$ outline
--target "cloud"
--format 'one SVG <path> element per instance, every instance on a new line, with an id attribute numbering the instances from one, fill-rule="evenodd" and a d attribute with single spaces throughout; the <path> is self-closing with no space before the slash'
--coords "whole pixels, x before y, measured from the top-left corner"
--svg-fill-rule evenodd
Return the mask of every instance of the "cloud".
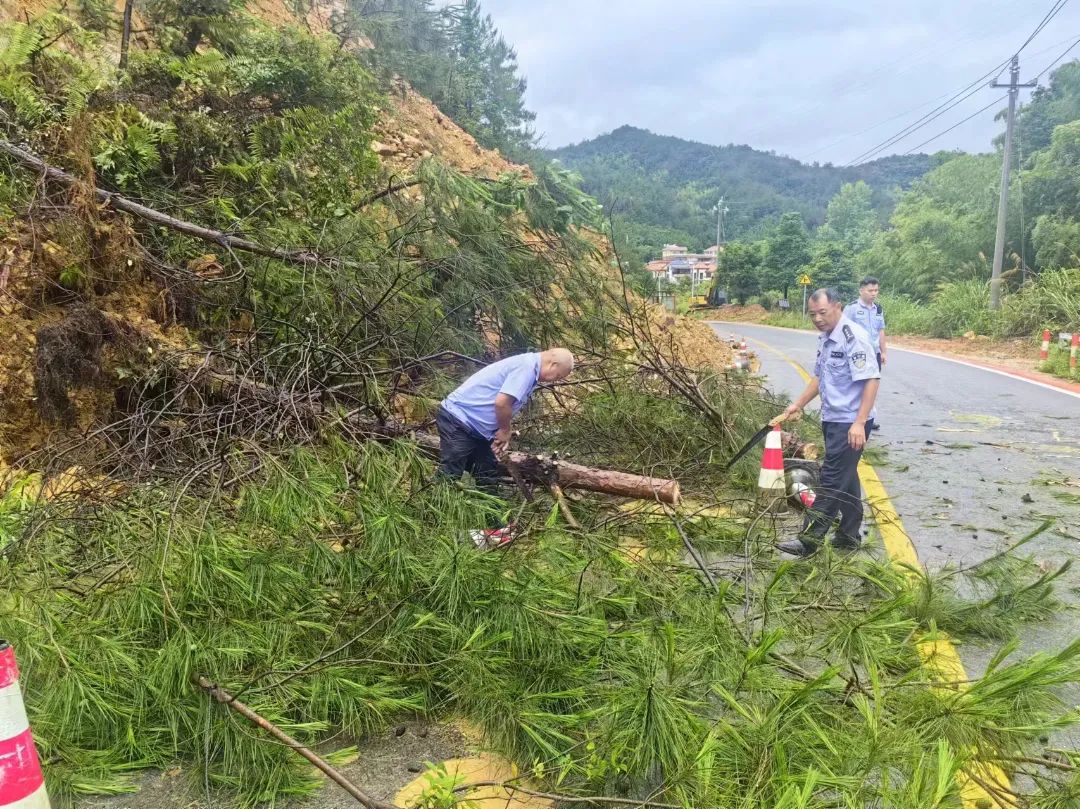
<path id="1" fill-rule="evenodd" d="M 537 128 L 550 147 L 586 139 L 628 123 L 662 133 L 710 143 L 743 143 L 808 160 L 847 162 L 912 122 L 1008 57 L 1049 9 L 1049 3 L 1019 4 L 1005 0 L 911 0 L 903 5 L 876 0 L 774 0 L 753 3 L 710 0 L 483 0 L 483 8 L 517 51 L 522 72 L 528 78 L 527 104 L 538 113 Z M 1023 54 L 1024 76 L 1038 72 L 1064 49 L 1051 47 L 1068 36 L 1080 37 L 1080 4 L 1066 7 Z M 960 148 L 986 151 L 1001 126 L 993 121 L 996 106 L 925 148 Z M 983 87 L 965 103 L 886 151 L 905 152 L 993 100 L 995 91 Z"/>

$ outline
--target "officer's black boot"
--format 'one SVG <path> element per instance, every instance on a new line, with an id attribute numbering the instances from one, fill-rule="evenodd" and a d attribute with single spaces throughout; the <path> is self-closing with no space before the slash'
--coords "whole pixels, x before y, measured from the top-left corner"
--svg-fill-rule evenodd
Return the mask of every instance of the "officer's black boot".
<path id="1" fill-rule="evenodd" d="M 819 546 L 819 542 L 818 538 L 805 535 L 789 540 L 777 544 L 777 548 L 782 552 L 801 557 L 808 557 L 817 552 Z"/>
<path id="2" fill-rule="evenodd" d="M 834 535 L 831 543 L 837 550 L 845 552 L 854 552 L 859 550 L 861 546 L 861 539 L 857 536 L 853 537 L 837 531 Z"/>

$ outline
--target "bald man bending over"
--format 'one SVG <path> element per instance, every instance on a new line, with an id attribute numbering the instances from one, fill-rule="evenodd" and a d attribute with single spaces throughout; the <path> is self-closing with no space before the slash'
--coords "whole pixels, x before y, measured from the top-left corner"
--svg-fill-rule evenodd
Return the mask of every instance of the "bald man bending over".
<path id="1" fill-rule="evenodd" d="M 506 451 L 510 443 L 512 417 L 518 413 L 530 397 L 537 383 L 558 381 L 568 376 L 574 368 L 574 357 L 566 348 L 553 348 L 542 352 L 515 355 L 489 365 L 476 372 L 443 400 L 437 413 L 436 422 L 441 444 L 439 474 L 455 479 L 468 470 L 481 488 L 491 491 L 497 470 L 496 455 Z"/>

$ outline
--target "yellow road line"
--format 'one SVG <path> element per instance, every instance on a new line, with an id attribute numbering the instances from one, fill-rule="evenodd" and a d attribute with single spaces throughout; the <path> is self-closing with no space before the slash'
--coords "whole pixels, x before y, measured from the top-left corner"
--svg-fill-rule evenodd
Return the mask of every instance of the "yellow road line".
<path id="1" fill-rule="evenodd" d="M 877 527 L 889 560 L 915 576 L 925 575 L 915 547 L 903 526 L 902 522 L 875 469 L 867 462 L 861 461 L 858 468 L 860 481 L 870 503 Z M 958 777 L 961 799 L 966 809 L 981 807 L 999 807 L 1003 809 L 1012 809 L 1012 805 L 983 787 L 983 782 L 1004 795 L 1010 784 L 1007 774 L 997 765 L 977 762 L 966 772 L 962 771 Z M 969 679 L 955 646 L 945 633 L 938 632 L 935 637 L 924 637 L 916 644 L 924 666 L 934 672 L 942 681 L 954 684 L 955 688 L 963 688 Z M 809 382 L 812 377 L 796 360 L 762 341 L 750 338 L 754 342 L 779 357 L 796 370 L 805 382 Z"/>

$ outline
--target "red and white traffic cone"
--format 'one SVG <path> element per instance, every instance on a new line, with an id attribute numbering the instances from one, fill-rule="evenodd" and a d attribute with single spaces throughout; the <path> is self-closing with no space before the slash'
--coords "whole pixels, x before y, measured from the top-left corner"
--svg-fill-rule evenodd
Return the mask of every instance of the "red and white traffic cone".
<path id="1" fill-rule="evenodd" d="M 759 473 L 758 494 L 759 505 L 772 513 L 783 513 L 787 511 L 786 488 L 780 425 L 778 424 L 767 434 Z"/>
<path id="2" fill-rule="evenodd" d="M 1049 354 L 1049 347 L 1051 336 L 1051 332 L 1049 329 L 1045 329 L 1042 336 L 1042 342 L 1040 352 L 1040 361 L 1047 361 Z"/>
<path id="3" fill-rule="evenodd" d="M 0 640 L 0 809 L 49 809 L 50 803 L 45 789 L 43 776 L 28 721 L 18 681 L 19 677 L 13 649 L 6 641 Z"/>
<path id="4" fill-rule="evenodd" d="M 1080 332 L 1074 332 L 1071 337 L 1069 365 L 1070 369 L 1070 374 L 1074 377 L 1077 373 L 1078 350 L 1080 352 Z"/>
<path id="5" fill-rule="evenodd" d="M 748 348 L 746 339 L 744 337 L 740 339 L 739 349 L 744 351 Z"/>

